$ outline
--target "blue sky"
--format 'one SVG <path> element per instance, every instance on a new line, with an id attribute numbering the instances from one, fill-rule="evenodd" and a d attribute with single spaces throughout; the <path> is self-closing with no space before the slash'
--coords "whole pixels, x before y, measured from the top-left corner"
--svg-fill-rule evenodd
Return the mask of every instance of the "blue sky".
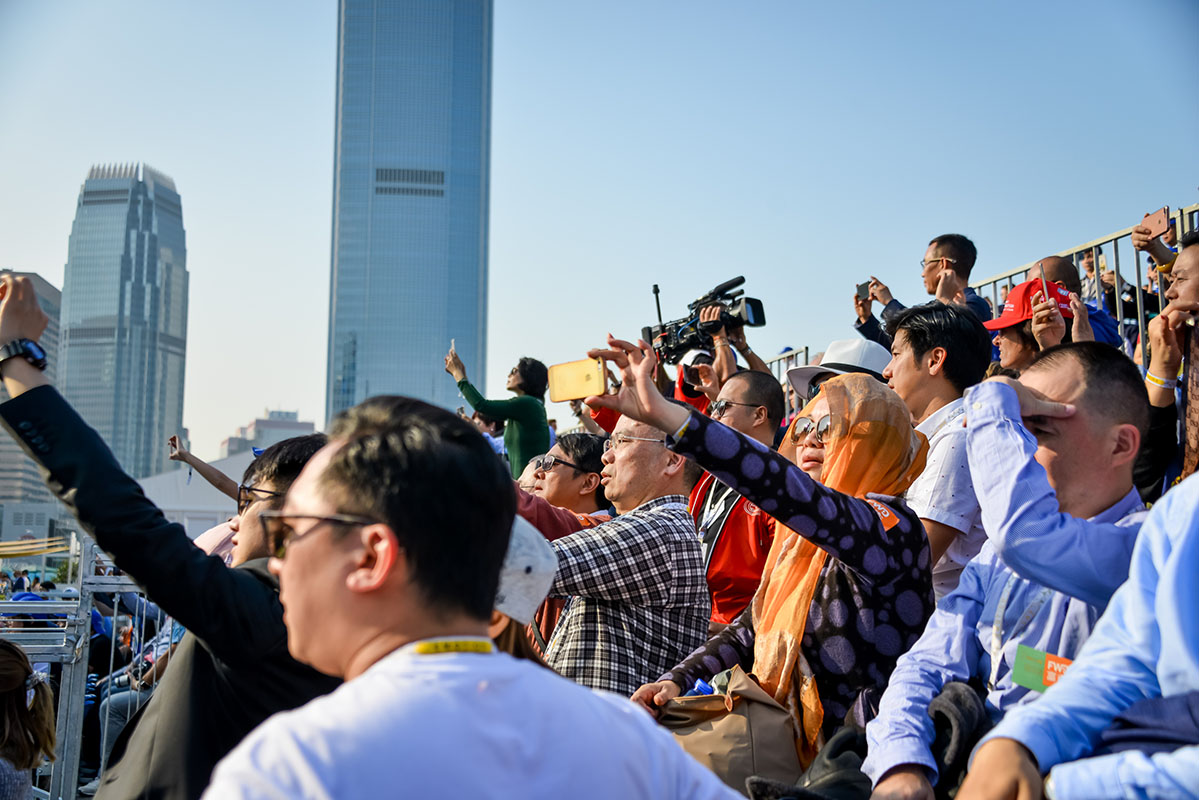
<path id="1" fill-rule="evenodd" d="M 1087 3 L 1003 2 L 652 2 L 558 3 L 498 0 L 495 12 L 488 385 L 497 396 L 509 366 L 526 353 L 550 363 L 577 358 L 607 332 L 630 336 L 655 319 L 651 285 L 658 282 L 667 319 L 716 283 L 743 273 L 749 293 L 765 299 L 768 327 L 751 332 L 751 343 L 763 354 L 852 336 L 852 286 L 874 273 L 908 303 L 922 299 L 918 262 L 930 237 L 953 230 L 971 236 L 981 251 L 975 277 L 989 275 L 1132 224 L 1147 210 L 1199 200 L 1198 106 L 1193 97 L 1199 5 L 1191 0 L 1096 0 Z M 191 288 L 185 421 L 200 456 L 215 457 L 219 441 L 267 407 L 298 409 L 304 419 L 322 420 L 328 291 L 336 22 L 335 2 L 25 2 L 0 5 L 0 267 L 36 271 L 60 286 L 78 187 L 91 163 L 145 161 L 175 178 L 183 199 Z"/>

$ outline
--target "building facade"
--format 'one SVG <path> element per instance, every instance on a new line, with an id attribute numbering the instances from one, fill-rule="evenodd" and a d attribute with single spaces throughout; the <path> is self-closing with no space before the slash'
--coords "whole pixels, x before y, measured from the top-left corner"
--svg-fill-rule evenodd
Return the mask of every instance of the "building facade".
<path id="1" fill-rule="evenodd" d="M 220 448 L 220 458 L 224 458 L 244 452 L 263 449 L 290 438 L 315 433 L 314 422 L 298 421 L 298 411 L 265 410 L 265 418 L 257 418 L 248 425 L 239 428 L 236 434 L 222 441 Z"/>
<path id="2" fill-rule="evenodd" d="M 180 197 L 172 180 L 146 165 L 93 166 L 80 190 L 70 240 L 63 288 L 59 379 L 63 394 L 110 446 L 124 469 L 136 478 L 162 472 L 168 464 L 166 439 L 182 430 L 188 296 L 185 237 Z"/>
<path id="3" fill-rule="evenodd" d="M 405 394 L 452 408 L 461 403 L 454 381 L 443 371 L 443 358 L 453 340 L 471 378 L 482 388 L 486 349 L 492 20 L 492 0 L 341 0 L 339 6 L 330 303 L 326 407 L 327 419 L 373 394 Z"/>
<path id="4" fill-rule="evenodd" d="M 36 465 L 22 450 L 12 437 L 0 434 L 0 505 L 10 505 L 16 503 L 48 504 L 57 502 L 43 481 Z M 59 355 L 61 292 L 39 275 L 32 273 L 15 273 L 32 281 L 39 303 L 49 319 L 46 329 L 39 342 L 48 355 L 46 374 L 52 383 L 57 383 L 59 372 Z M 10 398 L 0 382 L 0 403 Z"/>

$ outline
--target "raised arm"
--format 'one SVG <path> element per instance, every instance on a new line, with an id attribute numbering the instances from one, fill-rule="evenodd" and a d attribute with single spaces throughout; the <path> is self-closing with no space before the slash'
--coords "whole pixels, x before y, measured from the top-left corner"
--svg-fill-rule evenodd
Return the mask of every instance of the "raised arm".
<path id="1" fill-rule="evenodd" d="M 174 461 L 179 461 L 186 464 L 200 474 L 210 485 L 236 502 L 238 498 L 238 483 L 219 470 L 200 459 L 183 447 L 178 436 L 174 435 L 169 438 L 168 443 L 171 452 L 169 458 Z"/>
<path id="2" fill-rule="evenodd" d="M 844 495 L 814 481 L 788 459 L 728 427 L 666 400 L 651 383 L 657 359 L 648 343 L 633 344 L 609 338 L 610 350 L 591 350 L 589 355 L 611 361 L 621 369 L 623 382 L 619 393 L 586 398 L 587 405 L 608 407 L 665 432 L 672 450 L 693 458 L 709 472 L 783 524 L 804 536 L 850 567 L 876 580 L 894 562 L 897 569 L 900 539 L 911 534 L 921 523 L 904 504 L 894 508 Z M 866 560 L 877 556 L 883 559 L 878 569 L 863 569 Z"/>

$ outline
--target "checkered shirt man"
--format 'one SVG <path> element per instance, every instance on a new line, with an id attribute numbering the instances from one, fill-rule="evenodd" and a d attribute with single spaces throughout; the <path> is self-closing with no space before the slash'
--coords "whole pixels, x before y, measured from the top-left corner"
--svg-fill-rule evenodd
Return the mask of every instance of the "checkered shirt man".
<path id="1" fill-rule="evenodd" d="M 612 691 L 627 696 L 674 666 L 706 641 L 710 604 L 700 543 L 683 495 L 668 495 L 648 501 L 632 511 L 603 524 L 552 541 L 560 565 L 549 595 L 571 597 L 547 650 L 546 661 L 556 672 L 587 687 Z"/>

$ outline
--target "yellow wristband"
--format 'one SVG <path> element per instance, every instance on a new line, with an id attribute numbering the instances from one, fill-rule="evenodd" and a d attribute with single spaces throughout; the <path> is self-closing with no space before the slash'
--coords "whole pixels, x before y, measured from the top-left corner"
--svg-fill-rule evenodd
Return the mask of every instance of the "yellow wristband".
<path id="1" fill-rule="evenodd" d="M 1173 266 L 1177 259 L 1177 254 L 1174 254 L 1174 257 L 1164 264 L 1156 265 L 1158 272 L 1165 274 L 1169 274 Z"/>

